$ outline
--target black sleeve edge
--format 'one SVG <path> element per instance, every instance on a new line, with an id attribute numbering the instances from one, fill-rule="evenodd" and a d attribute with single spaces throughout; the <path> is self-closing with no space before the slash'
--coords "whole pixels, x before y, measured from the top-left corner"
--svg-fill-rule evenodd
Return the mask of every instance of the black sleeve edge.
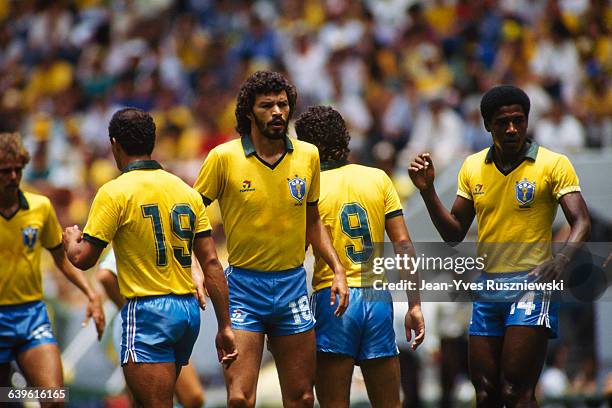
<path id="1" fill-rule="evenodd" d="M 403 215 L 403 211 L 401 210 L 397 210 L 390 212 L 386 214 L 385 215 L 385 219 L 388 220 L 388 219 Z"/>
<path id="2" fill-rule="evenodd" d="M 208 237 L 212 236 L 212 230 L 209 229 L 209 230 L 202 231 L 195 234 L 194 239 Z"/>
<path id="3" fill-rule="evenodd" d="M 105 248 L 108 244 L 109 243 L 105 241 L 95 237 L 91 236 L 88 234 L 83 234 L 83 239 L 91 243 L 96 246 L 103 248 Z"/>

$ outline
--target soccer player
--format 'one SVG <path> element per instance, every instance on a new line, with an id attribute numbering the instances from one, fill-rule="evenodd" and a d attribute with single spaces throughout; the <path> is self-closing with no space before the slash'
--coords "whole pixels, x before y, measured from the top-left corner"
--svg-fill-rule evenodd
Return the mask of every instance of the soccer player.
<path id="1" fill-rule="evenodd" d="M 85 277 L 67 261 L 63 248 L 61 227 L 49 199 L 42 195 L 24 192 L 20 188 L 22 172 L 30 157 L 17 133 L 0 133 L 0 216 L 0 258 L 2 262 L 2 271 L 0 275 L 0 386 L 9 386 L 10 361 L 16 360 L 29 385 L 37 387 L 62 387 L 63 383 L 60 354 L 42 298 L 41 252 L 43 247 L 50 251 L 55 264 L 69 280 L 87 296 L 88 302 L 84 324 L 93 316 L 100 339 L 104 328 L 104 315 L 99 294 L 92 290 Z"/>
<path id="2" fill-rule="evenodd" d="M 579 244 L 589 238 L 590 224 L 587 208 L 581 194 L 578 178 L 568 158 L 544 148 L 526 136 L 530 103 L 528 96 L 519 88 L 503 84 L 486 91 L 481 101 L 481 111 L 486 129 L 492 134 L 493 143 L 491 147 L 468 157 L 459 172 L 457 196 L 450 212 L 445 209 L 436 194 L 433 182 L 435 175 L 433 160 L 428 153 L 418 155 L 409 167 L 410 177 L 422 196 L 435 226 L 445 242 L 462 242 L 475 216 L 477 218 L 479 246 L 497 243 L 493 259 L 487 260 L 485 277 L 521 282 L 526 279 L 548 281 L 558 278 Z M 548 337 L 556 337 L 559 302 L 550 302 L 550 292 L 527 292 L 523 302 L 496 302 L 474 301 L 469 340 L 470 376 L 475 387 L 478 407 L 519 406 L 537 406 L 534 391 L 546 354 Z M 571 228 L 567 243 L 554 257 L 551 252 L 552 223 L 559 203 Z M 516 243 L 503 248 L 498 243 Z"/>
<path id="3" fill-rule="evenodd" d="M 265 333 L 276 362 L 284 407 L 312 407 L 314 400 L 313 390 L 316 357 L 313 327 L 314 323 L 309 305 L 303 264 L 307 239 L 334 271 L 329 301 L 336 306 L 335 315 L 341 315 L 349 302 L 344 269 L 319 218 L 317 203 L 319 198 L 319 157 L 316 147 L 304 142 L 289 139 L 287 135 L 288 123 L 295 109 L 297 95 L 294 87 L 279 73 L 258 70 L 244 82 L 239 92 L 236 109 L 237 130 L 241 137 L 216 147 L 207 156 L 195 185 L 207 205 L 218 198 L 227 239 L 230 265 L 226 271 L 229 289 L 231 319 L 241 357 L 225 372 L 229 407 L 251 407 L 255 404 L 257 384 Z"/>
<path id="4" fill-rule="evenodd" d="M 182 368 L 175 385 L 175 394 L 178 401 L 183 408 L 196 408 L 201 407 L 204 403 L 204 391 L 201 385 L 194 367 L 190 362 Z M 109 299 L 116 305 L 119 310 L 126 304 L 126 300 L 121 294 L 119 288 L 117 274 L 117 266 L 114 252 L 112 248 L 100 262 L 96 277 L 104 288 Z M 192 263 L 192 269 L 199 269 L 199 265 Z"/>
<path id="5" fill-rule="evenodd" d="M 389 291 L 374 291 L 372 281 L 367 275 L 365 265 L 370 262 L 374 252 L 373 243 L 383 243 L 386 231 L 397 253 L 414 256 L 412 244 L 404 219 L 398 195 L 390 179 L 382 170 L 347 163 L 349 136 L 343 117 L 331 107 L 315 106 L 307 109 L 295 122 L 298 139 L 314 144 L 318 148 L 321 161 L 321 188 L 319 208 L 322 221 L 331 234 L 334 247 L 346 267 L 351 302 L 344 315 L 339 319 L 334 316 L 328 302 L 333 273 L 316 251 L 313 281 L 313 306 L 316 322 L 315 329 L 317 344 L 316 393 L 321 407 L 349 407 L 352 375 L 355 363 L 361 366 L 371 404 L 375 407 L 400 407 L 400 372 L 397 348 L 393 326 L 393 304 Z M 406 337 L 410 341 L 415 330 L 413 350 L 424 340 L 425 330 L 418 292 L 409 292 L 409 309 L 405 317 Z"/>
<path id="6" fill-rule="evenodd" d="M 151 159 L 155 138 L 155 125 L 150 115 L 140 109 L 126 108 L 114 113 L 109 125 L 109 135 L 115 161 L 123 174 L 102 186 L 94 199 L 83 234 L 77 226 L 64 229 L 64 240 L 69 260 L 78 268 L 87 269 L 95 265 L 104 247 L 112 241 L 117 258 L 118 278 L 121 295 L 128 300 L 122 310 L 123 328 L 121 351 L 121 360 L 127 384 L 138 404 L 148 407 L 171 407 L 176 379 L 182 366 L 187 364 L 199 331 L 200 321 L 198 299 L 202 307 L 205 301 L 203 284 L 204 276 L 191 276 L 191 255 L 192 249 L 203 268 L 208 291 L 214 304 L 218 325 L 216 343 L 220 363 L 230 363 L 237 355 L 229 320 L 227 288 L 217 256 L 210 226 L 200 196 L 179 178 L 163 170 L 159 163 Z"/>

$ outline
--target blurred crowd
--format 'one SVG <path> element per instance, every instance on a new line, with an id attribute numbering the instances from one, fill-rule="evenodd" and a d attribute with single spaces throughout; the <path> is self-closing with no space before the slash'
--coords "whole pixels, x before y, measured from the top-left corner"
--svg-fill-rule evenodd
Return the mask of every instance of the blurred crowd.
<path id="1" fill-rule="evenodd" d="M 299 88 L 299 111 L 312 104 L 329 104 L 339 109 L 351 127 L 353 161 L 374 164 L 390 173 L 403 168 L 415 152 L 431 150 L 439 168 L 491 143 L 478 112 L 480 95 L 493 84 L 514 83 L 526 90 L 532 101 L 529 130 L 536 140 L 560 152 L 612 147 L 612 9 L 607 0 L 435 0 L 427 1 L 405 0 L 266 0 L 254 1 L 232 0 L 78 0 L 72 1 L 0 0 L 0 126 L 9 131 L 22 131 L 33 157 L 24 180 L 52 196 L 64 226 L 84 219 L 96 187 L 117 174 L 109 152 L 107 124 L 112 113 L 121 106 L 134 106 L 153 112 L 158 130 L 157 159 L 191 183 L 205 155 L 213 146 L 235 137 L 234 102 L 241 80 L 256 69 L 282 70 Z"/>
<path id="2" fill-rule="evenodd" d="M 512 83 L 524 89 L 532 99 L 529 132 L 539 143 L 566 154 L 586 149 L 612 149 L 612 8 L 608 0 L 258 0 L 0 0 L 0 131 L 21 131 L 33 158 L 24 175 L 24 184 L 51 197 L 62 225 L 83 224 L 97 187 L 119 174 L 111 157 L 107 126 L 113 112 L 124 106 L 134 106 L 152 112 L 159 132 L 155 159 L 192 184 L 206 155 L 213 147 L 235 137 L 234 103 L 240 84 L 253 70 L 264 69 L 282 71 L 298 88 L 298 113 L 311 104 L 332 105 L 342 113 L 351 130 L 352 161 L 374 165 L 401 179 L 409 159 L 417 152 L 431 151 L 438 169 L 467 154 L 487 147 L 491 142 L 480 117 L 479 104 L 482 93 L 495 84 Z M 398 180 L 398 191 L 405 197 L 410 191 L 410 186 Z M 59 294 L 70 289 L 60 284 Z"/>

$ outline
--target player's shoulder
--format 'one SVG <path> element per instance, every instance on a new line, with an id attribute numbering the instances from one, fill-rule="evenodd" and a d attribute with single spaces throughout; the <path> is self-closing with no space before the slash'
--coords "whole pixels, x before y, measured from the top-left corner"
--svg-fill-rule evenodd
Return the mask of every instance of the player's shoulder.
<path id="1" fill-rule="evenodd" d="M 359 164 L 349 164 L 343 167 L 347 173 L 351 174 L 360 179 L 366 178 L 370 180 L 385 181 L 389 178 L 387 174 L 381 169 L 375 167 L 367 166 Z"/>
<path id="2" fill-rule="evenodd" d="M 212 157 L 217 156 L 221 157 L 229 155 L 234 155 L 240 153 L 244 153 L 243 145 L 241 138 L 236 138 L 218 145 L 213 148 L 207 155 Z"/>
<path id="3" fill-rule="evenodd" d="M 33 210 L 43 208 L 48 208 L 52 207 L 51 201 L 47 196 L 40 194 L 26 191 L 22 191 L 22 195 L 20 198 L 21 200 L 25 200 L 29 209 Z"/>
<path id="4" fill-rule="evenodd" d="M 561 161 L 569 161 L 566 155 L 551 150 L 541 145 L 538 145 L 537 158 L 540 161 L 549 164 L 555 164 Z"/>
<path id="5" fill-rule="evenodd" d="M 290 141 L 293 147 L 294 151 L 311 155 L 318 155 L 318 150 L 316 146 L 310 143 L 300 140 L 292 138 L 291 137 Z"/>
<path id="6" fill-rule="evenodd" d="M 491 149 L 491 147 L 487 147 L 487 148 L 481 150 L 477 152 L 471 154 L 466 157 L 464 161 L 464 167 L 465 165 L 474 166 L 479 166 L 485 163 L 485 161 Z"/>

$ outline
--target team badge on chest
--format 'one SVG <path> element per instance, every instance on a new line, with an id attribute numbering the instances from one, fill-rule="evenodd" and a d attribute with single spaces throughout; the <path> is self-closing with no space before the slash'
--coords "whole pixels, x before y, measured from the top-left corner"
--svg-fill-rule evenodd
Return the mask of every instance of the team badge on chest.
<path id="1" fill-rule="evenodd" d="M 32 251 L 37 241 L 38 229 L 31 226 L 22 229 L 22 233 L 23 243 L 30 251 Z"/>
<path id="2" fill-rule="evenodd" d="M 535 193 L 536 187 L 535 182 L 530 181 L 526 179 L 516 182 L 515 192 L 515 196 L 520 205 L 521 208 L 528 207 L 533 201 L 535 197 Z"/>
<path id="3" fill-rule="evenodd" d="M 306 179 L 299 178 L 297 175 L 292 179 L 287 179 L 290 193 L 292 197 L 301 203 L 306 194 L 307 185 L 306 183 Z"/>

